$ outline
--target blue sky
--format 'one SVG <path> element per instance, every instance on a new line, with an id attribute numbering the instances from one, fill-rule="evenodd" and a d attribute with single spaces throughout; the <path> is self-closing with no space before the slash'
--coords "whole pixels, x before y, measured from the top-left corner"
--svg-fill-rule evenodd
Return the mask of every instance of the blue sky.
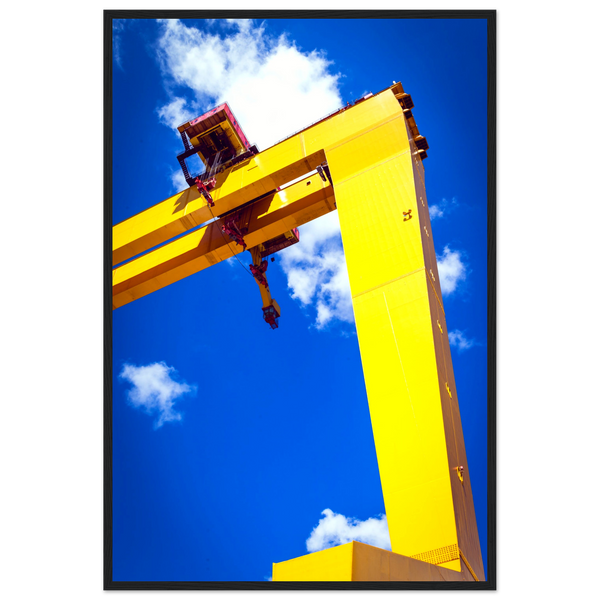
<path id="1" fill-rule="evenodd" d="M 351 537 L 386 546 L 384 510 L 358 347 L 349 299 L 336 213 L 301 228 L 301 243 L 281 253 L 268 272 L 271 291 L 283 310 L 279 329 L 273 332 L 261 319 L 261 302 L 255 282 L 236 261 L 224 262 L 113 312 L 113 490 L 114 580 L 262 581 L 271 575 L 271 565 Z M 486 22 L 454 20 L 303 20 L 158 22 L 121 20 L 114 26 L 113 115 L 113 216 L 115 224 L 184 188 L 175 155 L 183 148 L 172 127 L 227 100 L 249 139 L 262 149 L 367 92 L 377 92 L 400 80 L 413 98 L 415 120 L 431 146 L 425 164 L 433 233 L 445 290 L 444 303 L 453 346 L 453 359 L 483 555 L 486 563 L 487 473 L 486 222 Z M 322 518 L 338 538 L 323 535 Z M 239 258 L 250 263 L 249 252 Z"/>

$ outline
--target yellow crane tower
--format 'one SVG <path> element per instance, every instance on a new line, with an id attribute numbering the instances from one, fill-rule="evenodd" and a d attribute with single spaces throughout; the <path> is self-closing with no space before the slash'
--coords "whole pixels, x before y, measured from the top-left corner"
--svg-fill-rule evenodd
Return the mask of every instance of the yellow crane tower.
<path id="1" fill-rule="evenodd" d="M 264 320 L 276 329 L 281 309 L 270 295 L 266 273 L 269 255 L 299 240 L 298 227 L 333 210 L 338 210 L 381 482 L 391 541 L 392 552 L 355 542 L 273 564 L 273 581 L 475 581 L 485 579 L 439 279 L 425 189 L 423 163 L 429 144 L 419 132 L 412 113 L 413 101 L 398 82 L 378 94 L 370 94 L 262 152 L 249 144 L 227 103 L 179 127 L 185 150 L 177 157 L 190 187 L 113 227 L 113 305 L 115 309 L 248 249 L 252 256 L 251 270 L 260 288 Z M 203 176 L 190 176 L 185 160 L 196 153 L 206 166 Z"/>

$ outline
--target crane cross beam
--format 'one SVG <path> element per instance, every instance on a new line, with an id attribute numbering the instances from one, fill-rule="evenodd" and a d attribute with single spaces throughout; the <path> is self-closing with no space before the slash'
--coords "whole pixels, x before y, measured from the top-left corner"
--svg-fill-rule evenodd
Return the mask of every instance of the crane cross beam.
<path id="1" fill-rule="evenodd" d="M 223 218 L 209 224 L 114 269 L 113 274 L 113 307 L 117 308 L 242 252 L 242 248 L 229 240 L 222 232 Z M 281 191 L 264 198 L 238 211 L 235 215 L 239 229 L 247 230 L 244 237 L 248 247 L 252 248 L 335 209 L 333 186 L 316 175 L 300 181 Z"/>

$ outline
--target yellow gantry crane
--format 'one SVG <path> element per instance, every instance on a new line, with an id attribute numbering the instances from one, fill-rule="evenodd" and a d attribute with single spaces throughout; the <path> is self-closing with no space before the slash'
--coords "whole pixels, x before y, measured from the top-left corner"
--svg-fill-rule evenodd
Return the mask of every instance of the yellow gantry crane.
<path id="1" fill-rule="evenodd" d="M 179 127 L 185 150 L 177 157 L 190 187 L 113 227 L 113 305 L 115 309 L 248 249 L 253 259 L 250 269 L 260 287 L 264 320 L 275 329 L 281 310 L 270 294 L 266 275 L 268 255 L 299 241 L 298 227 L 333 210 L 338 210 L 378 463 L 393 552 L 354 542 L 272 565 L 274 581 L 483 581 L 484 573 L 439 278 L 425 190 L 423 163 L 428 147 L 412 116 L 413 101 L 398 82 L 380 93 L 368 95 L 264 151 L 250 145 L 227 103 Z M 190 176 L 185 160 L 196 153 L 206 166 L 202 176 Z"/>

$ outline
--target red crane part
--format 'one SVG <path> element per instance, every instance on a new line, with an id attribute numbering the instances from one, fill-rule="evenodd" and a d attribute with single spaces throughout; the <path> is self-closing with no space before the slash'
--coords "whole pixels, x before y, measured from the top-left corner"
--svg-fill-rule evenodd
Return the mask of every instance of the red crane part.
<path id="1" fill-rule="evenodd" d="M 259 266 L 252 264 L 250 266 L 250 270 L 252 274 L 259 283 L 268 289 L 268 283 L 264 274 L 266 272 L 268 265 L 268 260 L 263 260 Z"/>
<path id="2" fill-rule="evenodd" d="M 238 245 L 242 245 L 245 251 L 247 246 L 243 238 L 243 236 L 234 220 L 232 219 L 227 219 L 222 227 L 222 232 L 230 237 Z"/>
<path id="3" fill-rule="evenodd" d="M 272 329 L 278 328 L 278 319 L 279 315 L 278 314 L 273 306 L 263 307 L 263 317 L 265 321 L 270 325 Z"/>
<path id="4" fill-rule="evenodd" d="M 212 179 L 207 182 L 208 184 L 212 183 L 208 189 L 205 183 L 201 181 L 199 177 L 196 177 L 195 181 L 197 188 L 200 193 L 205 199 L 210 207 L 214 207 L 214 202 L 208 190 L 213 188 L 216 181 Z"/>

